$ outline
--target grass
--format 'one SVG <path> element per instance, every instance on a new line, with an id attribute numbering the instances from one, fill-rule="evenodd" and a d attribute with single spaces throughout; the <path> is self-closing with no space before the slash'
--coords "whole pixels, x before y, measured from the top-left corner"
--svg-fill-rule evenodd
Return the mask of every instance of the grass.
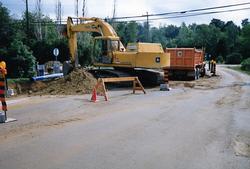
<path id="1" fill-rule="evenodd" d="M 8 84 L 21 83 L 29 82 L 31 80 L 28 78 L 18 78 L 8 79 L 7 77 L 8 83 Z"/>
<path id="2" fill-rule="evenodd" d="M 246 74 L 250 75 L 250 71 L 248 71 L 242 70 L 240 65 L 238 66 L 232 66 L 234 67 L 228 66 L 228 68 L 241 72 L 242 72 Z"/>

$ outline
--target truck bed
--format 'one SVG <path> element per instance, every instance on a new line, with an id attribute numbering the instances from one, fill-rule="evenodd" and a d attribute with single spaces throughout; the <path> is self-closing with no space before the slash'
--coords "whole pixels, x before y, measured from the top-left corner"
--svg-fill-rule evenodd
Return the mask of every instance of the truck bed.
<path id="1" fill-rule="evenodd" d="M 204 53 L 202 50 L 198 50 L 194 48 L 167 48 L 166 51 L 166 53 L 170 53 L 170 69 L 188 70 L 194 70 L 195 67 L 202 64 L 204 59 Z"/>

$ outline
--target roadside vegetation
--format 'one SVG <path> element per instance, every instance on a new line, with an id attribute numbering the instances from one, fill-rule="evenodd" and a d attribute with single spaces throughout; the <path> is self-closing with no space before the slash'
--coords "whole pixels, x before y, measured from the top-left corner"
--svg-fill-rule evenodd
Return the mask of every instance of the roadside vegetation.
<path id="1" fill-rule="evenodd" d="M 237 65 L 239 66 L 228 66 L 228 68 L 241 72 L 246 74 L 250 75 L 250 71 L 244 70 L 242 69 L 241 65 Z"/>
<path id="2" fill-rule="evenodd" d="M 125 46 L 129 42 L 154 42 L 161 43 L 164 48 L 169 47 L 189 47 L 204 48 L 207 54 L 216 58 L 217 62 L 232 64 L 241 64 L 243 70 L 249 71 L 249 64 L 250 52 L 249 48 L 250 44 L 250 24 L 247 18 L 243 20 L 241 26 L 235 25 L 232 21 L 226 22 L 218 19 L 214 19 L 208 24 L 195 24 L 187 25 L 183 22 L 181 26 L 169 25 L 162 25 L 158 27 L 149 26 L 145 23 L 127 22 L 112 23 Z M 15 78 L 27 78 L 35 75 L 35 68 L 36 64 L 43 64 L 48 61 L 55 60 L 52 50 L 57 47 L 60 51 L 58 59 L 61 62 L 69 59 L 69 52 L 66 37 L 59 31 L 59 26 L 50 18 L 36 12 L 28 13 L 29 25 L 27 25 L 25 13 L 21 19 L 17 19 L 11 16 L 9 10 L 0 3 L 0 57 L 7 62 L 8 77 Z M 78 35 L 78 57 L 82 66 L 87 66 L 91 65 L 94 59 L 91 53 L 93 42 L 92 37 L 96 34 L 86 33 Z"/>

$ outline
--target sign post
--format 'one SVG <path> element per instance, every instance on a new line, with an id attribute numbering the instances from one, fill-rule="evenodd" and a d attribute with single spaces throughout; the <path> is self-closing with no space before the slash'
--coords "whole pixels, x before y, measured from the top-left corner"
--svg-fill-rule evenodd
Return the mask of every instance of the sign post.
<path id="1" fill-rule="evenodd" d="M 55 56 L 57 62 L 57 58 L 59 54 L 59 49 L 58 48 L 54 48 L 53 51 L 54 56 Z"/>
<path id="2" fill-rule="evenodd" d="M 60 66 L 57 61 L 59 59 L 57 59 L 59 55 L 59 49 L 58 48 L 54 48 L 53 51 L 54 57 L 55 55 L 55 60 L 53 68 L 54 73 L 60 73 Z"/>

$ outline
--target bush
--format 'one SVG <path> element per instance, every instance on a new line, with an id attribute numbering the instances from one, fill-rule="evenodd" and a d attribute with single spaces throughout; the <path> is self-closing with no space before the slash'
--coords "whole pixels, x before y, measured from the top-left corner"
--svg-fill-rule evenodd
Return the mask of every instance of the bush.
<path id="1" fill-rule="evenodd" d="M 242 56 L 240 53 L 233 53 L 228 55 L 227 54 L 225 63 L 228 64 L 240 64 L 242 60 L 243 57 Z"/>
<path id="2" fill-rule="evenodd" d="M 217 63 L 223 63 L 224 61 L 222 56 L 220 55 L 219 55 L 216 60 L 217 60 Z"/>
<path id="3" fill-rule="evenodd" d="M 250 58 L 246 59 L 241 63 L 241 69 L 246 71 L 250 71 Z"/>
<path id="4" fill-rule="evenodd" d="M 32 53 L 29 49 L 29 47 L 23 44 L 23 42 L 18 40 L 14 40 L 11 44 L 11 45 L 9 49 L 9 55 L 6 59 L 7 63 L 7 70 L 10 78 L 11 77 L 17 77 L 19 78 L 28 77 L 26 78 L 31 77 L 35 74 L 34 67 L 35 69 L 35 58 Z"/>

